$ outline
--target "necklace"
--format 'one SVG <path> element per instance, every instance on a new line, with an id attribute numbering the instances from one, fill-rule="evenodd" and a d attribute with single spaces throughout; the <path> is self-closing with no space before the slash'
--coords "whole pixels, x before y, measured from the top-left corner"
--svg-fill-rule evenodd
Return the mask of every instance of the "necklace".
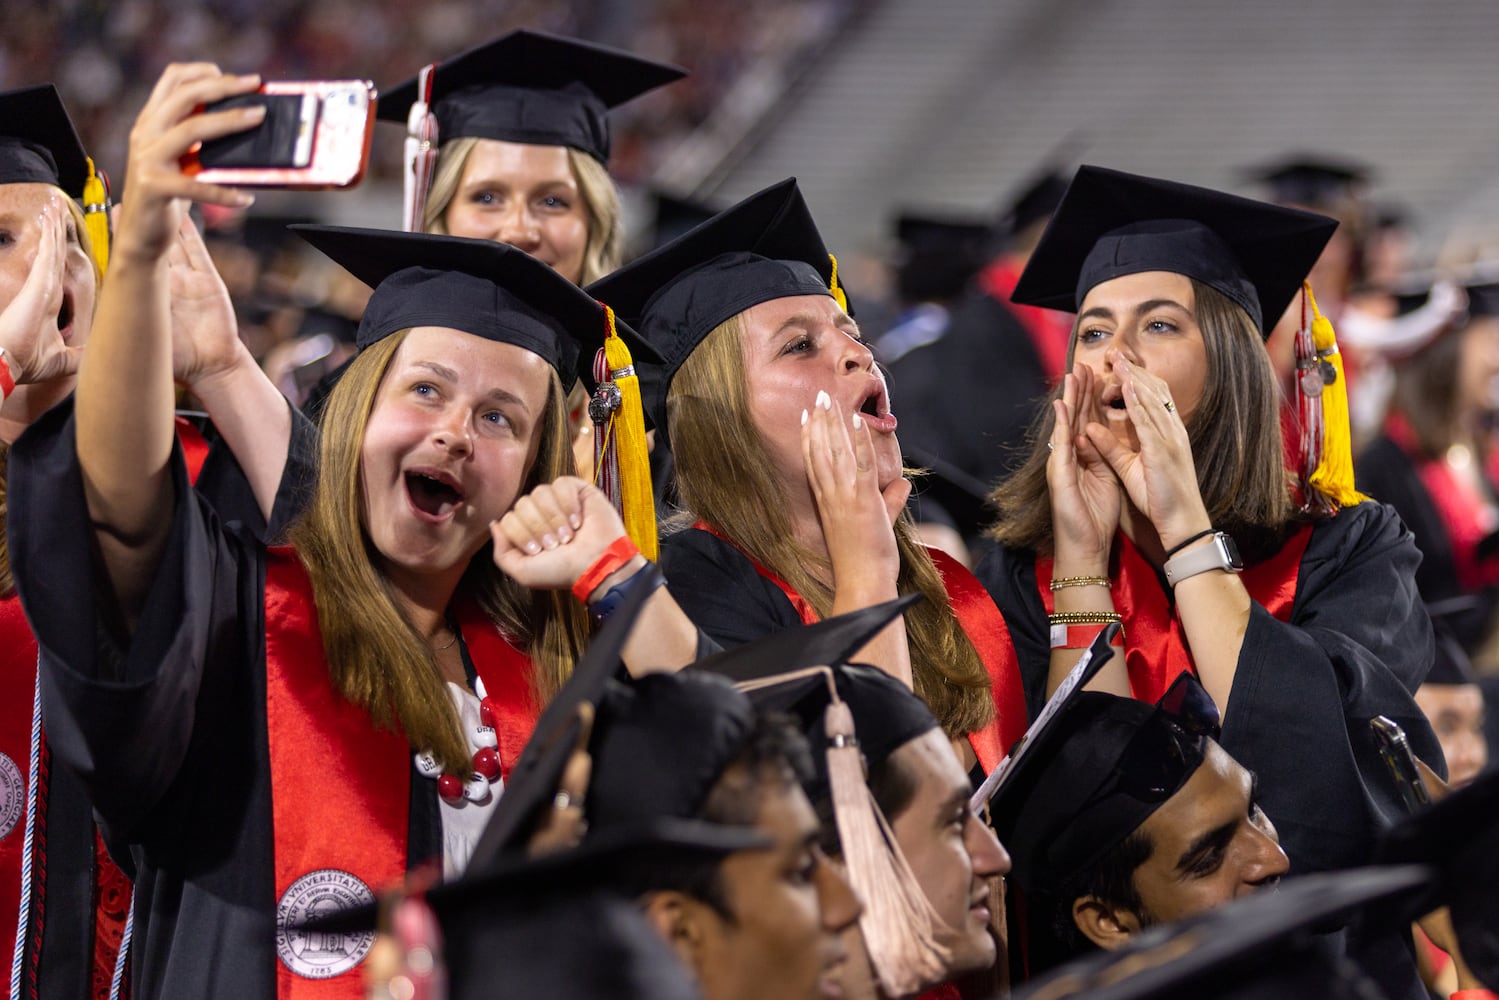
<path id="1" fill-rule="evenodd" d="M 470 743 L 479 747 L 472 756 L 473 770 L 465 778 L 443 770 L 429 751 L 414 754 L 416 769 L 420 774 L 437 782 L 440 798 L 454 806 L 466 801 L 482 804 L 490 797 L 490 785 L 500 777 L 501 767 L 495 723 L 498 713 L 493 703 L 488 697 L 482 679 L 475 679 L 476 694 L 480 697 L 479 725 L 473 728 Z"/>
<path id="2" fill-rule="evenodd" d="M 436 652 L 444 651 L 452 647 L 458 639 L 458 633 L 456 630 L 450 629 L 451 635 L 449 639 L 444 645 L 438 646 L 430 646 L 431 651 Z"/>

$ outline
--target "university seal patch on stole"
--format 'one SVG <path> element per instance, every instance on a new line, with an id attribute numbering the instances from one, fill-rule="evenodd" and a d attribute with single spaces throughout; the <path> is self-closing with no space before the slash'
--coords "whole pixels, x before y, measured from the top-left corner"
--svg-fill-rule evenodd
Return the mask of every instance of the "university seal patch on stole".
<path id="1" fill-rule="evenodd" d="M 0 839 L 4 839 L 16 829 L 25 810 L 25 784 L 21 770 L 9 756 L 0 751 Z"/>
<path id="2" fill-rule="evenodd" d="M 327 979 L 343 974 L 358 965 L 370 950 L 375 936 L 372 930 L 353 934 L 288 929 L 290 925 L 343 910 L 374 903 L 375 897 L 369 887 L 356 876 L 338 869 L 321 869 L 302 876 L 289 886 L 277 904 L 277 950 L 281 962 L 296 975 L 310 979 Z"/>

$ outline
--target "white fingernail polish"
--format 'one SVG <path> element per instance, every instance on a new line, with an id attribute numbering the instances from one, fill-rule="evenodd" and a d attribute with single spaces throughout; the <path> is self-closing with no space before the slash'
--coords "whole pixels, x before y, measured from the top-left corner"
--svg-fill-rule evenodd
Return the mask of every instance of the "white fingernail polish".
<path id="1" fill-rule="evenodd" d="M 801 413 L 801 423 L 804 427 L 808 422 L 809 418 L 809 414 L 808 410 L 804 409 Z"/>
<path id="2" fill-rule="evenodd" d="M 864 425 L 860 415 L 856 413 L 852 418 L 852 428 L 857 431 Z"/>
<path id="3" fill-rule="evenodd" d="M 819 390 L 816 400 L 816 405 L 825 410 L 831 410 L 831 399 L 828 393 L 824 390 Z"/>

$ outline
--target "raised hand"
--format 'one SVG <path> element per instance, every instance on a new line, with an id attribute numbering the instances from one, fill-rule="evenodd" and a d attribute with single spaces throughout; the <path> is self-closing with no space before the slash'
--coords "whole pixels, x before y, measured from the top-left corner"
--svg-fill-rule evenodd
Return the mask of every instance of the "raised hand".
<path id="1" fill-rule="evenodd" d="M 170 296 L 174 378 L 190 385 L 212 376 L 225 373 L 249 358 L 248 350 L 239 338 L 235 313 L 228 291 L 209 254 L 202 237 L 190 218 L 184 218 L 167 255 Z"/>
<path id="2" fill-rule="evenodd" d="M 1101 384 L 1089 366 L 1081 364 L 1064 376 L 1062 398 L 1053 401 L 1054 425 L 1048 444 L 1047 478 L 1051 502 L 1056 558 L 1072 572 L 1085 572 L 1104 575 L 1114 534 L 1118 528 L 1122 506 L 1121 481 L 1105 459 L 1089 433 L 1096 427 L 1105 436 L 1113 438 L 1097 421 Z"/>
<path id="3" fill-rule="evenodd" d="M 58 330 L 57 319 L 63 303 L 68 218 L 69 214 L 59 196 L 52 196 L 29 224 L 36 234 L 36 248 L 20 290 L 0 314 L 0 342 L 10 374 L 17 384 L 37 383 L 72 374 L 77 370 L 82 348 L 66 344 Z"/>
<path id="4" fill-rule="evenodd" d="M 1139 446 L 1127 446 L 1100 424 L 1087 427 L 1087 437 L 1117 476 L 1133 504 L 1151 523 L 1167 549 L 1211 526 L 1198 486 L 1188 432 L 1164 381 L 1128 361 L 1120 351 L 1111 349 L 1105 356 L 1118 378 L 1127 412 Z"/>
<path id="5" fill-rule="evenodd" d="M 264 120 L 264 106 L 207 113 L 194 113 L 202 105 L 255 90 L 260 82 L 258 75 L 238 76 L 224 74 L 211 63 L 169 65 L 160 78 L 130 132 L 128 167 L 120 221 L 114 253 L 155 260 L 167 253 L 176 239 L 185 211 L 186 200 L 244 208 L 254 200 L 250 195 L 231 188 L 199 182 L 182 172 L 181 160 L 197 143 L 250 129 Z"/>
<path id="6" fill-rule="evenodd" d="M 541 589 L 569 589 L 594 563 L 611 543 L 626 533 L 622 521 L 603 491 L 576 477 L 564 477 L 540 486 L 518 500 L 509 512 L 491 525 L 495 562 L 501 570 L 524 586 Z"/>
<path id="7" fill-rule="evenodd" d="M 900 566 L 893 525 L 910 494 L 910 483 L 899 477 L 882 491 L 879 482 L 872 433 L 858 414 L 850 416 L 825 392 L 819 392 L 812 408 L 803 415 L 802 446 L 804 461 L 838 589 L 853 581 L 893 586 Z"/>

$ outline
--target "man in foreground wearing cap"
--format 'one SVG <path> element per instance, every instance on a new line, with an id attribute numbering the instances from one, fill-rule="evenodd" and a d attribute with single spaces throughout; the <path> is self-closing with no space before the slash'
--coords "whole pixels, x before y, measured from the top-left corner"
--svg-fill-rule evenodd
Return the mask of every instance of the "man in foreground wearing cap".
<path id="1" fill-rule="evenodd" d="M 593 745 L 593 772 L 586 811 L 591 839 L 669 817 L 758 830 L 770 839 L 770 847 L 738 851 L 725 857 L 676 858 L 633 865 L 618 874 L 615 885 L 638 898 L 648 921 L 696 978 L 706 1000 L 795 1000 L 837 996 L 837 974 L 847 957 L 839 937 L 858 917 L 861 907 L 848 884 L 818 847 L 818 821 L 798 782 L 809 769 L 804 741 L 786 721 L 761 715 L 724 680 L 695 672 L 650 675 L 626 685 L 613 685 L 599 705 Z"/>
<path id="2" fill-rule="evenodd" d="M 944 732 L 927 706 L 900 682 L 875 668 L 843 665 L 874 634 L 912 602 L 906 598 L 776 634 L 700 662 L 696 667 L 737 680 L 763 710 L 786 710 L 799 720 L 814 750 L 814 775 L 806 788 L 822 820 L 823 846 L 839 856 L 865 905 L 854 959 L 842 983 L 849 997 L 907 997 L 928 989 L 934 997 L 957 996 L 949 980 L 993 967 L 997 949 L 990 931 L 990 879 L 1009 871 L 1009 858 L 992 833 L 968 806 L 971 787 Z"/>
<path id="3" fill-rule="evenodd" d="M 1035 943 L 1056 935 L 1057 953 L 1032 948 L 1030 972 L 1094 948 L 1118 949 L 1144 929 L 1211 909 L 1241 896 L 1275 886 L 1290 867 L 1273 825 L 1256 802 L 1256 779 L 1218 745 L 1218 711 L 1194 677 L 1184 673 L 1156 706 L 1099 692 L 1080 692 L 1022 761 L 1019 771 L 990 805 L 996 825 L 1015 857 L 1014 877 L 1036 904 L 1031 911 L 1030 940 Z"/>

